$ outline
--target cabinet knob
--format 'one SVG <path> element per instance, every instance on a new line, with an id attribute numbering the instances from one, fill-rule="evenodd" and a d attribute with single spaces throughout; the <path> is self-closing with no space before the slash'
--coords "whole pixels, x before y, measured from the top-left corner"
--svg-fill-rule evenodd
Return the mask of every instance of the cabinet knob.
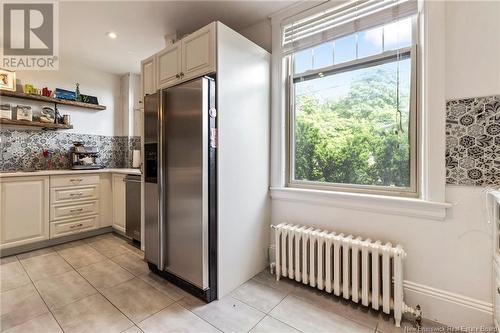
<path id="1" fill-rule="evenodd" d="M 500 294 L 500 287 L 497 287 L 497 293 Z"/>
<path id="2" fill-rule="evenodd" d="M 179 78 L 182 77 L 178 74 L 176 74 L 176 78 Z"/>
<path id="3" fill-rule="evenodd" d="M 184 73 L 182 71 L 180 74 L 180 77 L 183 77 L 184 75 Z"/>

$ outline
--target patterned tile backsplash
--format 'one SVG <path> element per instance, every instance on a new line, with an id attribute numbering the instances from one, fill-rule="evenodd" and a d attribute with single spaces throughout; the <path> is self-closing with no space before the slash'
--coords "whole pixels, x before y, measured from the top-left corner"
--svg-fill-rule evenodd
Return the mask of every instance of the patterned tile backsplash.
<path id="1" fill-rule="evenodd" d="M 451 184 L 481 186 L 500 185 L 500 96 L 484 97 L 454 100 L 447 101 L 446 114 L 446 183 Z"/>
<path id="2" fill-rule="evenodd" d="M 72 146 L 74 141 L 79 141 L 83 142 L 85 146 L 91 146 L 98 147 L 100 155 L 100 162 L 104 167 L 111 168 L 118 168 L 131 167 L 132 163 L 132 150 L 141 148 L 140 137 L 112 136 L 107 136 L 45 131 L 21 130 L 0 129 L 0 171 L 44 170 L 48 168 L 48 163 L 47 159 L 43 157 L 43 150 L 48 149 L 52 150 L 53 154 L 51 158 L 52 169 L 67 169 L 71 167 L 69 151 Z"/>

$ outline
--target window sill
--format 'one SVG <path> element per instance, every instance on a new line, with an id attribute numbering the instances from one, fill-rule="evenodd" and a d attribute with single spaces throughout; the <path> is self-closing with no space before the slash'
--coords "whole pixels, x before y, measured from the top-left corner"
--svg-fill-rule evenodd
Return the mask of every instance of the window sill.
<path id="1" fill-rule="evenodd" d="M 444 202 L 435 202 L 419 199 L 399 197 L 394 197 L 366 194 L 303 189 L 280 187 L 270 187 L 271 198 L 274 200 L 305 203 L 358 210 L 367 211 L 384 214 L 405 216 L 439 221 L 443 221 L 446 216 L 446 210 L 452 207 L 452 204 Z"/>

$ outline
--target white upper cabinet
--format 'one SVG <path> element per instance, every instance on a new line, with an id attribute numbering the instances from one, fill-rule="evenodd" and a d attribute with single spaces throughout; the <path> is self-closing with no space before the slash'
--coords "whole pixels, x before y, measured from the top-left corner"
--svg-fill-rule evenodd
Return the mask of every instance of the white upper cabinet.
<path id="1" fill-rule="evenodd" d="M 216 72 L 216 23 L 212 23 L 187 36 L 173 44 L 168 46 L 163 50 L 142 62 L 142 82 L 144 95 L 154 93 L 160 88 L 164 88 L 208 74 Z"/>
<path id="2" fill-rule="evenodd" d="M 153 56 L 146 59 L 141 62 L 141 74 L 142 96 L 143 96 L 155 93 L 157 89 L 157 84 L 156 55 Z"/>
<path id="3" fill-rule="evenodd" d="M 208 73 L 215 72 L 215 32 L 216 24 L 212 23 L 182 39 L 182 66 L 181 75 L 182 79 L 194 78 Z"/>
<path id="4" fill-rule="evenodd" d="M 179 41 L 157 54 L 158 74 L 158 84 L 159 88 L 170 85 L 180 80 L 181 66 L 181 42 Z"/>
<path id="5" fill-rule="evenodd" d="M 0 249 L 26 244 L 37 241 L 45 240 L 49 238 L 49 177 L 16 177 L 1 179 L 0 184 Z"/>

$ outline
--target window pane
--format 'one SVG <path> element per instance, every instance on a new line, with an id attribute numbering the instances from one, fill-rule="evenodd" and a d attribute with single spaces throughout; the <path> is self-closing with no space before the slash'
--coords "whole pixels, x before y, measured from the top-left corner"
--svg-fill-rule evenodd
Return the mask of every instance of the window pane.
<path id="1" fill-rule="evenodd" d="M 314 69 L 318 69 L 333 65 L 333 42 L 328 42 L 318 46 L 313 49 L 313 67 Z"/>
<path id="2" fill-rule="evenodd" d="M 294 72 L 295 74 L 304 72 L 312 69 L 313 60 L 312 53 L 312 49 L 308 49 L 294 54 Z"/>
<path id="3" fill-rule="evenodd" d="M 407 18 L 398 22 L 395 22 L 384 26 L 384 50 L 392 50 L 400 48 L 405 47 L 411 46 L 411 18 Z"/>
<path id="4" fill-rule="evenodd" d="M 358 33 L 358 58 L 361 58 L 377 54 L 382 53 L 383 49 L 383 44 L 382 40 L 383 28 L 379 27 L 374 29 Z"/>
<path id="5" fill-rule="evenodd" d="M 410 90 L 410 58 L 374 66 L 331 75 L 295 83 L 295 120 L 294 126 L 295 143 L 294 176 L 296 180 L 348 184 L 390 186 L 406 188 L 410 186 L 409 108 Z"/>
<path id="6" fill-rule="evenodd" d="M 357 59 L 356 58 L 356 35 L 351 35 L 335 40 L 334 43 L 334 63 L 337 64 Z"/>

